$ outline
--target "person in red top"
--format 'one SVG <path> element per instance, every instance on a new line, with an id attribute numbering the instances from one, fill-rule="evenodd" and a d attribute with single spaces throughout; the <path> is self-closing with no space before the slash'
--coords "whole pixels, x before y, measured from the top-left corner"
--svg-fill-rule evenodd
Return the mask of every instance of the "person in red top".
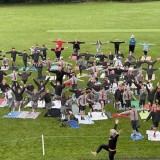
<path id="1" fill-rule="evenodd" d="M 61 49 L 63 44 L 63 43 L 67 43 L 64 41 L 63 42 L 60 38 L 57 40 L 52 40 L 52 42 L 55 42 Z"/>
<path id="2" fill-rule="evenodd" d="M 51 49 L 51 51 L 54 51 L 56 56 L 56 60 L 59 61 L 60 59 L 62 49 L 63 50 L 65 49 L 61 47 L 57 44 L 55 48 Z"/>

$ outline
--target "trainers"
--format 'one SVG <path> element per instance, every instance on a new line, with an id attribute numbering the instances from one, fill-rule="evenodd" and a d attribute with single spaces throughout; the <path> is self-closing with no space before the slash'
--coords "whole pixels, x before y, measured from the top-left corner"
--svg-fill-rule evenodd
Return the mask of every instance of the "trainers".
<path id="1" fill-rule="evenodd" d="M 91 150 L 91 152 L 95 157 L 97 154 L 97 152 L 92 152 Z"/>

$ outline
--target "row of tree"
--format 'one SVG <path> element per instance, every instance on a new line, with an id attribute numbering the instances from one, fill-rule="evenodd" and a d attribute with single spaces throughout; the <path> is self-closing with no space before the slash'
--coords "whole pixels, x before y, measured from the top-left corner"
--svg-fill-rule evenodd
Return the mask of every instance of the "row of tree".
<path id="1" fill-rule="evenodd" d="M 117 1 L 122 2 L 137 2 L 152 1 L 160 1 L 160 0 L 0 0 L 0 3 L 60 3 L 69 2 L 67 3 L 72 2 L 83 2 L 98 1 L 115 1 L 119 2 Z"/>

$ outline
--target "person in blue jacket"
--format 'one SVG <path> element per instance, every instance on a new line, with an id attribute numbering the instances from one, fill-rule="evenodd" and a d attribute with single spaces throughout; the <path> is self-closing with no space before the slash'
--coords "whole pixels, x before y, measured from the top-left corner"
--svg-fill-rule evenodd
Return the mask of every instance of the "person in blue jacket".
<path id="1" fill-rule="evenodd" d="M 129 40 L 129 52 L 135 53 L 134 52 L 136 43 L 136 39 L 134 35 L 131 35 L 130 39 Z"/>

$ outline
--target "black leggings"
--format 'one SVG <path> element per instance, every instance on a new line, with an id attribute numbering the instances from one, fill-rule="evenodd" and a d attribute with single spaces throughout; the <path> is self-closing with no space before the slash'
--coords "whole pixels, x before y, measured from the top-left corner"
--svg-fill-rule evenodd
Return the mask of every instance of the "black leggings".
<path id="1" fill-rule="evenodd" d="M 114 155 L 116 154 L 116 150 L 114 151 L 109 151 L 109 146 L 105 144 L 101 144 L 98 148 L 96 152 L 97 152 L 97 155 L 102 149 L 106 149 L 104 150 L 108 151 L 109 156 L 109 160 L 114 160 Z"/>

